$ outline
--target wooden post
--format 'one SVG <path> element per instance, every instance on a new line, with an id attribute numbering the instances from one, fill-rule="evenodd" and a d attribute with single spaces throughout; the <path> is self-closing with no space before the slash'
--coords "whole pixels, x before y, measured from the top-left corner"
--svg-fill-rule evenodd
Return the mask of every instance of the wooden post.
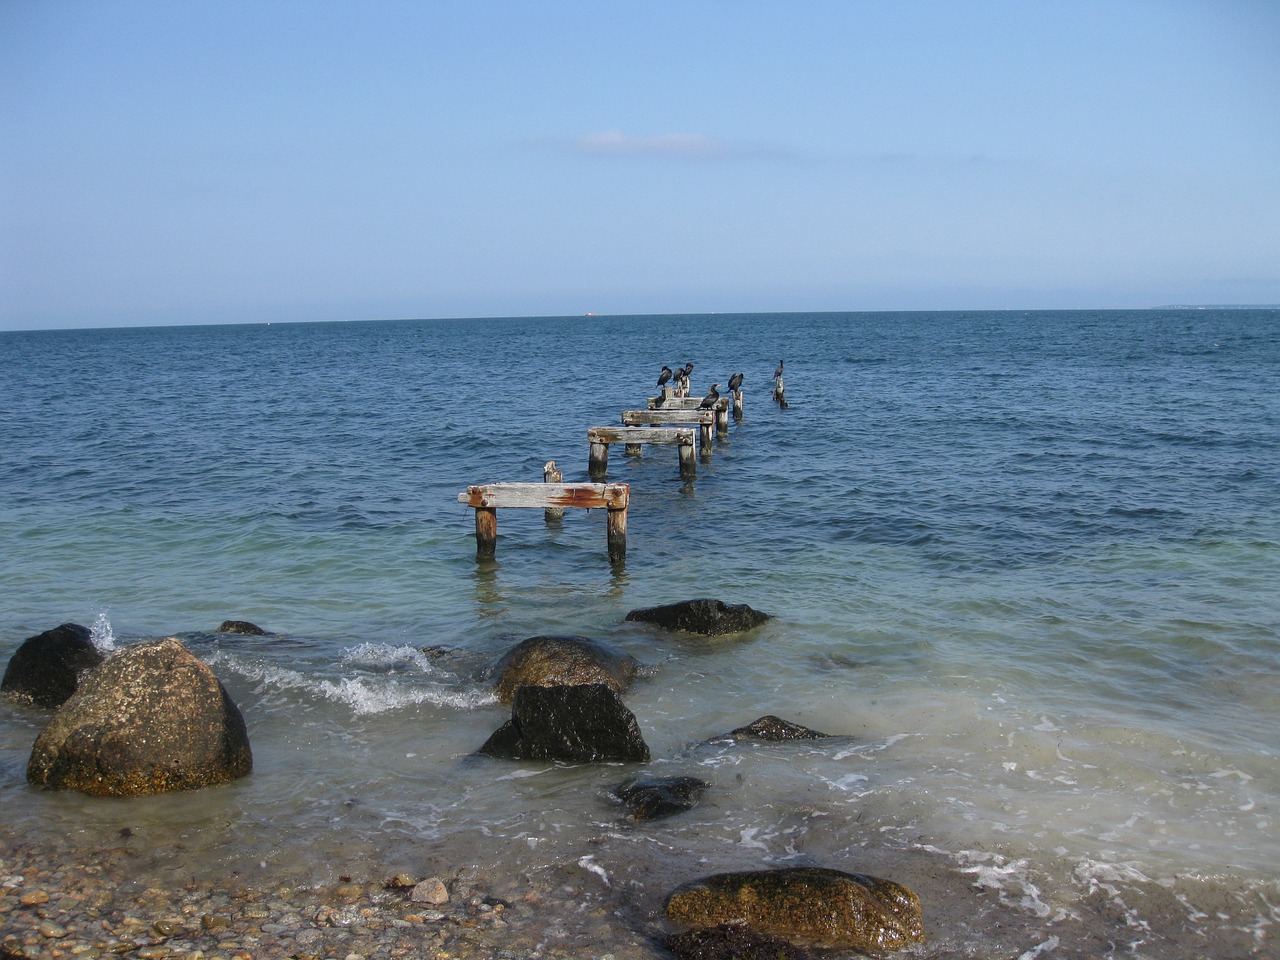
<path id="1" fill-rule="evenodd" d="M 696 475 L 696 462 L 693 443 L 680 444 L 678 448 L 679 454 L 679 464 L 680 474 L 683 479 L 693 479 Z"/>
<path id="2" fill-rule="evenodd" d="M 743 419 L 743 395 L 741 389 L 733 391 L 733 397 L 732 408 L 735 421 Z"/>
<path id="3" fill-rule="evenodd" d="M 785 409 L 789 406 L 784 395 L 784 384 L 782 376 L 778 376 L 775 382 L 776 384 L 773 393 L 773 398 L 781 408 Z"/>
<path id="4" fill-rule="evenodd" d="M 589 458 L 588 473 L 592 480 L 599 480 L 607 474 L 608 450 L 608 444 L 592 440 L 589 447 Z"/>
<path id="5" fill-rule="evenodd" d="M 476 555 L 478 560 L 492 560 L 495 556 L 497 532 L 497 513 L 496 508 L 484 507 L 476 507 L 475 512 L 475 531 L 477 550 Z"/>
<path id="6" fill-rule="evenodd" d="M 710 460 L 712 452 L 712 442 L 714 427 L 714 423 L 702 423 L 699 427 L 699 444 L 700 456 L 705 460 Z"/>
<path id="7" fill-rule="evenodd" d="M 625 501 L 620 508 L 609 507 L 606 514 L 607 530 L 607 543 L 608 555 L 611 563 L 618 563 L 625 560 L 627 531 L 627 505 Z"/>
<path id="8" fill-rule="evenodd" d="M 624 454 L 630 456 L 638 456 L 642 455 L 642 444 L 636 444 L 628 443 L 624 445 Z"/>
<path id="9" fill-rule="evenodd" d="M 717 433 L 727 433 L 728 429 L 728 414 L 729 402 L 726 397 L 716 402 L 715 409 L 715 423 Z"/>
<path id="10" fill-rule="evenodd" d="M 550 460 L 544 466 L 544 483 L 561 483 L 563 479 L 562 473 L 557 467 L 555 460 Z M 561 507 L 549 507 L 544 510 L 544 520 L 549 523 L 557 522 L 563 519 L 565 509 Z"/>

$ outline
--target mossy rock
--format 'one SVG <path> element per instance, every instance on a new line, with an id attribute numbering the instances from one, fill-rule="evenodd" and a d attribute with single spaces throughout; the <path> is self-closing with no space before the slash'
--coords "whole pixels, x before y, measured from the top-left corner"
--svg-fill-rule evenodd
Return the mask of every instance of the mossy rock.
<path id="1" fill-rule="evenodd" d="M 918 897 L 907 888 L 890 880 L 818 867 L 800 867 L 775 870 L 717 874 L 682 886 L 670 895 L 665 906 L 666 917 L 674 922 L 698 928 L 713 928 L 725 924 L 743 924 L 752 932 L 809 945 L 877 953 L 899 949 L 924 939 L 923 921 Z"/>

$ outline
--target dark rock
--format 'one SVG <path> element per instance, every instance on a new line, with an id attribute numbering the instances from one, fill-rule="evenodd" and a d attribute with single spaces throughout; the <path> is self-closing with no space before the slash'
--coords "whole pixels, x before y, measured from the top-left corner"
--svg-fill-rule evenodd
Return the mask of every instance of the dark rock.
<path id="1" fill-rule="evenodd" d="M 39 707 L 58 707 L 75 692 L 82 676 L 102 662 L 104 655 L 92 642 L 90 629 L 78 624 L 68 623 L 25 640 L 11 658 L 0 683 L 0 690 L 6 698 Z"/>
<path id="2" fill-rule="evenodd" d="M 674 776 L 670 777 L 639 778 L 620 785 L 611 792 L 630 810 L 631 818 L 637 821 L 649 821 L 663 818 L 692 809 L 698 802 L 703 791 L 711 786 L 709 782 L 690 776 Z"/>
<path id="3" fill-rule="evenodd" d="M 665 906 L 666 917 L 677 923 L 710 929 L 724 924 L 745 924 L 750 931 L 808 945 L 873 952 L 899 949 L 924 940 L 923 921 L 918 898 L 910 889 L 889 880 L 823 868 L 802 867 L 785 869 L 719 874 L 682 886 L 670 895 Z"/>
<path id="4" fill-rule="evenodd" d="M 829 739 L 830 735 L 816 731 L 771 715 L 766 715 L 747 725 L 736 729 L 725 735 L 722 739 L 780 742 L 798 740 Z"/>
<path id="5" fill-rule="evenodd" d="M 715 599 L 696 599 L 667 605 L 633 610 L 626 615 L 625 620 L 651 623 L 669 630 L 680 630 L 710 636 L 717 636 L 746 631 L 758 626 L 771 618 L 768 614 L 755 610 L 745 604 L 730 605 Z"/>
<path id="6" fill-rule="evenodd" d="M 641 736 L 635 716 L 625 707 L 617 693 L 604 683 L 549 687 L 523 686 L 516 689 L 511 719 L 496 731 L 477 752 L 486 755 L 508 759 L 578 762 L 616 761 L 647 761 L 650 755 L 648 747 Z"/>
<path id="7" fill-rule="evenodd" d="M 695 929 L 669 935 L 664 943 L 677 960 L 810 960 L 816 956 L 813 952 L 794 945 L 783 939 L 755 933 L 742 924 L 723 924 L 713 928 Z"/>
<path id="8" fill-rule="evenodd" d="M 62 705 L 36 740 L 26 771 L 32 784 L 79 790 L 87 794 L 126 796 L 190 789 L 227 782 L 251 773 L 252 758 L 243 717 L 211 670 L 174 637 L 121 648 L 85 677 L 76 693 Z"/>
<path id="9" fill-rule="evenodd" d="M 258 636 L 272 636 L 275 635 L 250 622 L 241 620 L 224 620 L 216 632 Z"/>
<path id="10" fill-rule="evenodd" d="M 607 645 L 584 637 L 570 636 L 536 636 L 523 641 L 498 660 L 488 671 L 488 676 L 497 677 L 496 690 L 501 702 L 511 702 L 518 686 L 559 686 L 604 683 L 620 694 L 632 683 L 639 664 L 634 658 Z"/>

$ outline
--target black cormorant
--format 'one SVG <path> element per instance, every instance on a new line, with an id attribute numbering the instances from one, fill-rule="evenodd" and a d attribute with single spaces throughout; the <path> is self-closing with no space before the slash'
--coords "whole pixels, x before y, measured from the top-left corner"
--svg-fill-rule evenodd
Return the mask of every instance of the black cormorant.
<path id="1" fill-rule="evenodd" d="M 719 398 L 718 383 L 712 384 L 708 393 L 703 399 L 699 405 L 700 409 L 706 409 L 714 407 Z"/>
<path id="2" fill-rule="evenodd" d="M 672 371 L 670 367 L 664 365 L 661 370 L 657 383 L 657 387 L 662 387 L 672 377 Z"/>
<path id="3" fill-rule="evenodd" d="M 736 373 L 729 378 L 728 387 L 730 391 L 735 393 L 739 390 L 744 378 L 744 373 Z"/>

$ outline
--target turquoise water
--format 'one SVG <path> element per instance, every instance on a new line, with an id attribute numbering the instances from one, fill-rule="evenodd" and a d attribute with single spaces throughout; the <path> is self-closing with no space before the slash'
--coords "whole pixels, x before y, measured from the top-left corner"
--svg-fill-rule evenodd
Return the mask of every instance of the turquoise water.
<path id="1" fill-rule="evenodd" d="M 602 900 L 645 918 L 674 883 L 717 869 L 801 862 L 879 873 L 913 885 L 925 902 L 930 941 L 920 955 L 1108 955 L 1241 956 L 1268 949 L 1280 900 L 1276 803 L 1280 793 L 1280 311 L 1186 311 L 665 316 L 301 324 L 0 334 L 0 657 L 27 637 L 68 620 L 95 626 L 104 646 L 175 633 L 211 663 L 246 715 L 255 754 L 254 776 L 229 788 L 126 804 L 38 792 L 24 785 L 25 759 L 46 715 L 6 705 L 0 712 L 0 786 L 7 831 L 95 842 L 126 825 L 153 838 L 156 870 L 203 876 L 256 868 L 324 880 L 356 861 L 411 867 L 433 858 L 530 878 L 578 870 Z M 627 699 L 654 754 L 650 772 L 695 773 L 714 784 L 699 810 L 645 830 L 627 826 L 602 794 L 629 769 L 504 766 L 467 758 L 507 714 L 473 673 L 517 641 L 538 633 L 576 633 L 612 641 L 648 665 Z M 543 462 L 555 458 L 568 479 L 586 479 L 587 427 L 612 424 L 651 393 L 660 366 L 693 360 L 695 391 L 743 370 L 746 412 L 686 482 L 669 447 L 610 457 L 610 479 L 632 484 L 626 563 L 609 566 L 601 513 L 573 512 L 554 528 L 536 511 L 501 511 L 496 563 L 475 562 L 471 512 L 455 499 L 469 483 L 541 479 Z M 700 596 L 750 603 L 778 618 L 740 643 L 672 639 L 622 619 L 630 608 Z M 699 744 L 768 712 L 843 736 L 835 745 L 746 749 Z M 210 632 L 225 618 L 251 619 L 280 637 L 224 638 Z M 786 358 L 787 410 L 768 398 L 778 358 Z"/>

